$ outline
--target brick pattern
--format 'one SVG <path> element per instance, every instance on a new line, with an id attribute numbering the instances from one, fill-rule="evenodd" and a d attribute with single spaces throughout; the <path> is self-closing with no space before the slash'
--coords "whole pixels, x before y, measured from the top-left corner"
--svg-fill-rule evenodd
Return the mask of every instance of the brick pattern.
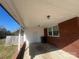
<path id="1" fill-rule="evenodd" d="M 78 45 L 79 41 L 79 17 L 75 17 L 75 18 L 65 21 L 59 24 L 60 36 L 61 37 L 48 37 L 48 43 L 52 44 L 58 47 L 59 48 L 64 50 L 78 57 L 79 57 L 79 43 Z M 44 30 L 44 32 L 45 32 L 45 31 Z"/>

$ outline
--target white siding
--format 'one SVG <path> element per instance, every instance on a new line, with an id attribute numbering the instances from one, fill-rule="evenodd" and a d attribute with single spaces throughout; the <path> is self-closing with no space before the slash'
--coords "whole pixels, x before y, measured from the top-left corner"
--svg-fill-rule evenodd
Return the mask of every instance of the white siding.
<path id="1" fill-rule="evenodd" d="M 26 31 L 26 36 L 29 43 L 41 42 L 41 36 L 45 35 L 43 34 L 44 32 L 43 33 L 43 28 L 27 28 Z"/>

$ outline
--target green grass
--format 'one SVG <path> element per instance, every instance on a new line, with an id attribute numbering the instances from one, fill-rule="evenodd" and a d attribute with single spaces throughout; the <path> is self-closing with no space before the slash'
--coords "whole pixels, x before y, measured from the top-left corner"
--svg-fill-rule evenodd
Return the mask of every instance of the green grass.
<path id="1" fill-rule="evenodd" d="M 5 46 L 3 41 L 0 40 L 0 59 L 12 59 L 12 57 L 15 52 L 17 46 L 11 45 L 13 46 Z"/>

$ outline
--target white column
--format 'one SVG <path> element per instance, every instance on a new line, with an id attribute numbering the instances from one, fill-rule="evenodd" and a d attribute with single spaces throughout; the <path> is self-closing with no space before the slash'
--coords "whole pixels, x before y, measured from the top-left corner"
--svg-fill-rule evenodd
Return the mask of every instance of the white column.
<path id="1" fill-rule="evenodd" d="M 25 31 L 24 33 L 24 42 L 26 42 L 26 48 L 30 47 L 29 46 L 29 42 L 27 37 L 27 33 Z"/>
<path id="2" fill-rule="evenodd" d="M 20 44 L 21 34 L 21 30 L 19 30 L 19 34 L 18 41 L 18 53 L 20 50 Z"/>
<path id="3" fill-rule="evenodd" d="M 24 31 L 24 42 L 26 42 L 26 35 Z"/>

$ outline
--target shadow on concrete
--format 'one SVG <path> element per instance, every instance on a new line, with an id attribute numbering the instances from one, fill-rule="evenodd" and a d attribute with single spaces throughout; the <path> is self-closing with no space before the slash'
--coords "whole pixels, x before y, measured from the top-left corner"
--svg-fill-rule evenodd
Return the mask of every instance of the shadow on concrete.
<path id="1" fill-rule="evenodd" d="M 55 47 L 48 44 L 36 43 L 32 43 L 34 44 L 30 44 L 29 48 L 29 52 L 31 57 L 31 59 L 34 59 L 36 55 L 38 55 L 46 53 L 53 51 L 55 51 L 59 49 Z"/>

